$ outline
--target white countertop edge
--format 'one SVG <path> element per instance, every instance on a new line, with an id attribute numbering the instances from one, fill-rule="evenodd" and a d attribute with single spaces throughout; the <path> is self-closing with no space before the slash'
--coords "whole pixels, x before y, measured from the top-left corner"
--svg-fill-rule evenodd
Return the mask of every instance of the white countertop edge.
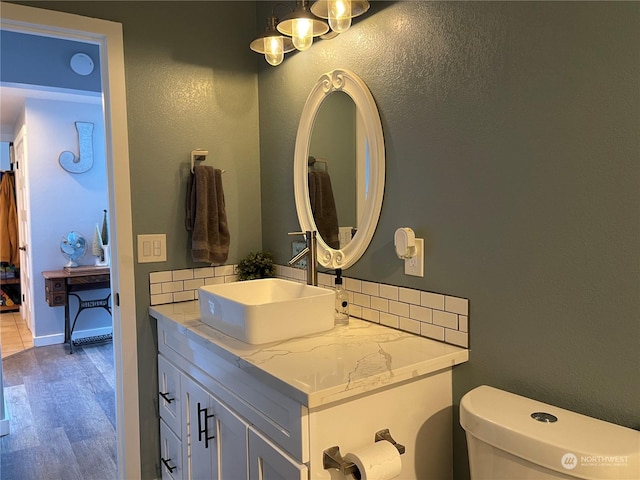
<path id="1" fill-rule="evenodd" d="M 378 389 L 430 374 L 468 361 L 469 355 L 468 349 L 453 346 L 363 320 L 353 319 L 351 325 L 355 332 L 366 331 L 370 325 L 388 330 L 390 337 L 389 342 L 394 343 L 395 333 L 401 339 L 418 338 L 420 342 L 432 342 L 447 352 L 434 357 L 421 359 L 412 364 L 377 372 L 349 383 L 342 383 L 316 390 L 293 378 L 283 378 L 269 369 L 260 358 L 266 352 L 276 352 L 280 350 L 289 350 L 290 345 L 321 338 L 331 345 L 331 338 L 343 337 L 345 327 L 338 327 L 328 332 L 265 345 L 250 345 L 233 338 L 201 322 L 198 301 L 149 306 L 150 315 L 158 320 L 167 321 L 177 325 L 178 329 L 188 338 L 215 353 L 244 371 L 256 377 L 311 409 Z M 293 353 L 306 354 L 302 351 Z"/>

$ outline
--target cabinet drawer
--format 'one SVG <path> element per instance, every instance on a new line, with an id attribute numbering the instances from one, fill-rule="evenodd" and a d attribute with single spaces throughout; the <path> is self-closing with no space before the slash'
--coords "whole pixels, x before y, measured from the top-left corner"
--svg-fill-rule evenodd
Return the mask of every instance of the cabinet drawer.
<path id="1" fill-rule="evenodd" d="M 182 459 L 182 445 L 179 439 L 171 430 L 163 420 L 160 420 L 160 427 L 161 449 L 161 467 L 163 480 L 182 480 L 183 476 Z"/>
<path id="2" fill-rule="evenodd" d="M 66 296 L 66 285 L 64 279 L 45 279 L 45 299 L 48 305 L 53 307 L 58 306 L 65 306 L 67 301 Z"/>
<path id="3" fill-rule="evenodd" d="M 159 390 L 158 394 L 159 414 L 166 424 L 172 429 L 175 434 L 180 435 L 182 426 L 180 384 L 180 373 L 175 366 L 168 362 L 163 356 L 158 355 L 158 386 Z"/>
<path id="4" fill-rule="evenodd" d="M 222 400 L 251 424 L 255 426 L 301 463 L 309 462 L 307 408 L 269 385 L 213 352 L 203 345 L 186 337 L 173 322 L 158 321 L 158 346 L 160 353 L 201 384 L 210 392 Z"/>

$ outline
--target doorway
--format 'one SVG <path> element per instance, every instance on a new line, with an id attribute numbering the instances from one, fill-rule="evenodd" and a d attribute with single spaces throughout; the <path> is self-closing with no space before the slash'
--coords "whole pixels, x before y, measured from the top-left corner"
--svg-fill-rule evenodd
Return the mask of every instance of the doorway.
<path id="1" fill-rule="evenodd" d="M 116 412 L 118 478 L 137 478 L 140 474 L 140 448 L 136 323 L 135 294 L 133 262 L 133 239 L 131 221 L 131 198 L 129 180 L 129 164 L 122 27 L 118 23 L 36 8 L 3 3 L 0 28 L 21 32 L 80 40 L 97 44 L 100 48 L 105 120 L 107 177 L 109 194 L 109 218 L 111 227 L 112 249 L 111 288 L 114 297 L 113 308 L 113 338 L 116 385 Z"/>

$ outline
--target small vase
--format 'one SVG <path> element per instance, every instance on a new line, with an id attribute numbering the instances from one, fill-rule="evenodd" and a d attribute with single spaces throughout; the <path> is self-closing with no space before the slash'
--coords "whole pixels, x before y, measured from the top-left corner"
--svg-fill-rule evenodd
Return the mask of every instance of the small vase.
<path id="1" fill-rule="evenodd" d="M 103 262 L 104 266 L 110 266 L 110 245 L 108 244 L 102 246 L 103 252 L 104 261 Z"/>
<path id="2" fill-rule="evenodd" d="M 103 255 L 102 256 L 102 260 L 100 257 L 96 257 L 96 260 L 95 265 L 98 266 L 110 266 L 110 245 L 103 245 L 102 248 Z"/>

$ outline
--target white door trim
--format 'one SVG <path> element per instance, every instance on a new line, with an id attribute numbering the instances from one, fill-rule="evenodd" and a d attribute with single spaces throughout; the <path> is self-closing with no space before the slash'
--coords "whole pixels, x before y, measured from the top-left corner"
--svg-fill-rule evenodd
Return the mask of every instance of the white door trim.
<path id="1" fill-rule="evenodd" d="M 100 45 L 100 64 L 102 76 L 106 138 L 106 149 L 111 235 L 115 240 L 112 245 L 111 287 L 114 297 L 119 296 L 119 306 L 113 303 L 114 345 L 116 385 L 116 407 L 118 478 L 125 479 L 141 478 L 137 341 L 135 296 L 133 243 L 128 142 L 122 27 L 119 23 L 2 2 L 0 27 L 4 29 L 48 36 L 68 38 L 94 43 Z"/>

